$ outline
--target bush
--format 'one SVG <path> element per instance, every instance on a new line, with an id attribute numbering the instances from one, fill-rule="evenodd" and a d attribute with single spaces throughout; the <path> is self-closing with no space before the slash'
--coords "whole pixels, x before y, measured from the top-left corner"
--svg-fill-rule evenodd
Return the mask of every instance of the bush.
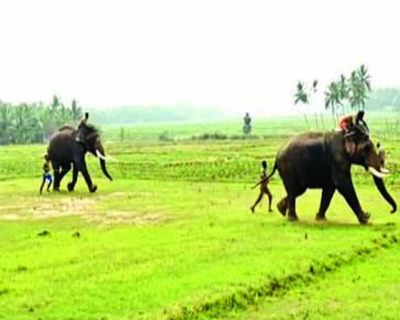
<path id="1" fill-rule="evenodd" d="M 225 134 L 220 133 L 216 132 L 212 133 L 205 133 L 199 136 L 192 136 L 192 140 L 224 140 L 228 139 L 228 136 Z"/>
<path id="2" fill-rule="evenodd" d="M 159 136 L 159 140 L 162 141 L 174 141 L 174 138 L 172 137 L 170 137 L 170 135 L 168 131 L 163 131 Z"/>

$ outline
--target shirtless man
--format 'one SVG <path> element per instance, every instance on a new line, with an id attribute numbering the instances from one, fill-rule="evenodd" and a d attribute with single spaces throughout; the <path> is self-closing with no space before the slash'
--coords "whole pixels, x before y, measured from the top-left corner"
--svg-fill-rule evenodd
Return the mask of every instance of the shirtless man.
<path id="1" fill-rule="evenodd" d="M 261 200 L 265 193 L 268 197 L 269 203 L 269 212 L 272 212 L 271 206 L 272 204 L 272 195 L 270 191 L 267 186 L 269 181 L 265 179 L 267 176 L 266 172 L 267 166 L 267 162 L 263 159 L 262 164 L 263 169 L 260 178 L 260 193 L 257 199 L 252 207 L 250 208 L 253 214 L 255 212 L 255 208 Z"/>

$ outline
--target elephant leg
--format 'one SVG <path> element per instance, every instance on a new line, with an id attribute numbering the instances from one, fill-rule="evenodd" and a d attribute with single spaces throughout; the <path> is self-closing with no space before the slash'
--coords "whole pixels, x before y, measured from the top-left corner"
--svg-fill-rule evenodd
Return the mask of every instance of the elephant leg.
<path id="1" fill-rule="evenodd" d="M 284 216 L 286 215 L 286 213 L 288 206 L 287 197 L 283 198 L 278 202 L 277 207 L 278 211 Z"/>
<path id="2" fill-rule="evenodd" d="M 58 164 L 54 163 L 52 163 L 54 179 L 53 187 L 53 191 L 59 191 L 60 183 L 60 177 L 59 179 L 60 173 L 60 166 Z"/>
<path id="3" fill-rule="evenodd" d="M 59 189 L 60 184 L 65 175 L 69 172 L 71 168 L 71 164 L 70 164 L 63 166 L 61 171 L 58 176 L 58 185 L 59 183 L 58 188 Z"/>
<path id="4" fill-rule="evenodd" d="M 361 224 L 365 224 L 368 222 L 369 216 L 368 214 L 364 213 L 361 207 L 353 185 L 350 174 L 348 175 L 350 176 L 345 176 L 339 177 L 337 184 L 337 188 L 338 190 L 342 195 L 357 217 L 360 223 Z"/>
<path id="5" fill-rule="evenodd" d="M 317 215 L 316 216 L 316 220 L 326 220 L 325 214 L 330 204 L 330 203 L 335 191 L 335 187 L 334 186 L 331 186 L 323 188 L 319 211 Z"/>
<path id="6" fill-rule="evenodd" d="M 294 221 L 298 220 L 298 217 L 296 213 L 296 197 L 292 195 L 289 195 L 287 199 L 288 207 L 289 211 L 288 212 L 288 220 L 290 221 Z"/>
<path id="7" fill-rule="evenodd" d="M 301 195 L 305 192 L 306 188 L 299 188 L 295 190 L 295 192 L 288 194 L 287 200 L 288 206 L 288 217 L 289 221 L 297 221 L 298 219 L 298 217 L 296 211 L 296 198 Z"/>
<path id="8" fill-rule="evenodd" d="M 72 180 L 69 184 L 68 182 L 68 191 L 72 192 L 73 190 L 74 192 L 74 188 L 76 184 L 78 176 L 78 169 L 76 164 L 74 162 L 73 165 L 73 175 Z"/>
<path id="9" fill-rule="evenodd" d="M 94 192 L 97 190 L 97 186 L 93 184 L 90 176 L 87 170 L 87 167 L 85 162 L 84 160 L 79 163 L 78 167 L 82 174 L 88 187 L 89 191 L 93 193 Z"/>
<path id="10" fill-rule="evenodd" d="M 288 220 L 293 221 L 298 220 L 296 212 L 296 198 L 305 192 L 306 188 L 300 185 L 296 178 L 295 172 L 283 172 L 279 171 L 282 178 L 287 195 L 287 197 L 281 200 L 278 204 L 278 209 L 284 216 L 288 208 Z"/>

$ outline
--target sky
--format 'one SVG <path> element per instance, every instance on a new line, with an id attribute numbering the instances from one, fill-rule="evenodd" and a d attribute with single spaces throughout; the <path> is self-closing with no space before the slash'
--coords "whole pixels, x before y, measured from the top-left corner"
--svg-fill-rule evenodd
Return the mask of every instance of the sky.
<path id="1" fill-rule="evenodd" d="M 0 5 L 0 100 L 16 103 L 21 102 L 50 101 L 52 95 L 57 94 L 66 102 L 76 98 L 83 107 L 109 107 L 127 105 L 160 105 L 189 104 L 203 106 L 220 106 L 232 111 L 247 111 L 257 114 L 268 114 L 293 110 L 293 93 L 297 81 L 319 79 L 322 88 L 343 73 L 347 74 L 363 63 L 369 68 L 373 87 L 400 87 L 400 0 L 311 0 L 297 1 L 287 0 L 273 1 L 171 0 L 165 1 L 37 0 L 1 0 Z"/>

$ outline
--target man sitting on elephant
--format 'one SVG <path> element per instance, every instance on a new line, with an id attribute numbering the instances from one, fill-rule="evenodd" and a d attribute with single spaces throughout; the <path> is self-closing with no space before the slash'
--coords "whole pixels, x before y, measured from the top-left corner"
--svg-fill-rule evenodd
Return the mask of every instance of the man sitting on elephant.
<path id="1" fill-rule="evenodd" d="M 361 110 L 356 114 L 345 115 L 341 119 L 339 123 L 339 131 L 342 131 L 344 133 L 345 141 L 345 148 L 349 154 L 354 154 L 356 149 L 356 145 L 357 141 L 353 137 L 357 130 L 369 137 L 369 129 L 366 123 L 363 119 L 365 113 Z"/>
<path id="2" fill-rule="evenodd" d="M 370 131 L 366 123 L 363 119 L 365 112 L 362 110 L 356 114 L 344 115 L 341 119 L 339 123 L 339 127 L 343 132 L 347 134 L 348 133 L 353 129 L 356 124 L 363 126 L 366 132 Z"/>

